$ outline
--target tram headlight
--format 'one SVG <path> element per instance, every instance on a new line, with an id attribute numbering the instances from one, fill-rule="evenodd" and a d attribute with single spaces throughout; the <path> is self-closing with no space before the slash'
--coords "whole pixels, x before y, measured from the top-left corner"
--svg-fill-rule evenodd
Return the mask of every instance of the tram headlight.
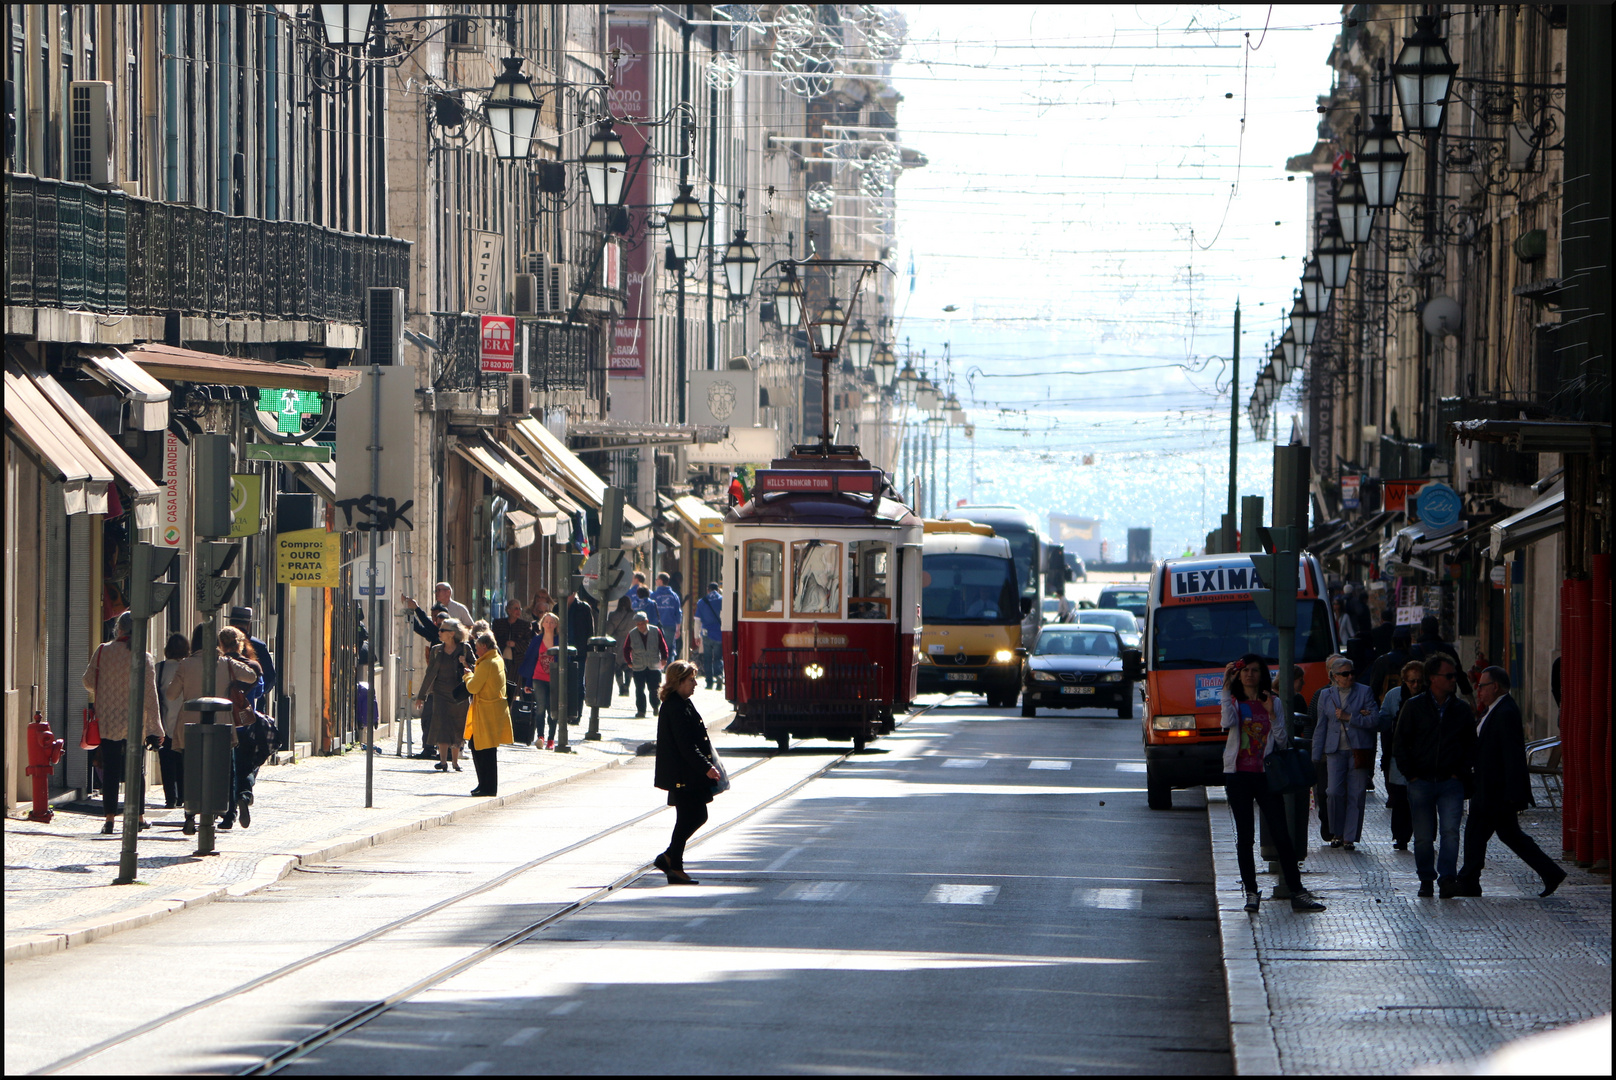
<path id="1" fill-rule="evenodd" d="M 1050 672 L 1039 670 L 1032 671 L 1032 676 L 1035 681 L 1048 682 L 1053 682 L 1058 681 L 1058 676 Z"/>
<path id="2" fill-rule="evenodd" d="M 803 670 L 805 677 L 811 680 L 817 680 L 823 677 L 825 673 L 824 668 L 815 662 L 806 666 Z"/>
<path id="3" fill-rule="evenodd" d="M 1014 653 L 1010 650 L 1006 649 L 1000 649 L 995 652 L 993 658 L 996 663 L 1011 663 L 1015 658 Z"/>

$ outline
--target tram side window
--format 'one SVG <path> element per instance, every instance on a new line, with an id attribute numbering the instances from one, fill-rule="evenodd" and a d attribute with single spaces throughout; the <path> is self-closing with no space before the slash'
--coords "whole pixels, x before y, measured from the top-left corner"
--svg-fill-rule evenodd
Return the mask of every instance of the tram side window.
<path id="1" fill-rule="evenodd" d="M 890 546 L 887 542 L 871 540 L 856 542 L 850 545 L 849 619 L 889 619 L 891 614 L 889 584 Z"/>
<path id="2" fill-rule="evenodd" d="M 749 615 L 782 615 L 784 611 L 783 585 L 784 561 L 784 545 L 782 541 L 766 540 L 748 541 L 745 546 L 746 581 L 745 586 L 746 610 Z"/>
<path id="3" fill-rule="evenodd" d="M 792 607 L 794 615 L 822 615 L 839 616 L 841 608 L 841 543 L 832 541 L 815 540 L 793 541 L 792 590 Z"/>

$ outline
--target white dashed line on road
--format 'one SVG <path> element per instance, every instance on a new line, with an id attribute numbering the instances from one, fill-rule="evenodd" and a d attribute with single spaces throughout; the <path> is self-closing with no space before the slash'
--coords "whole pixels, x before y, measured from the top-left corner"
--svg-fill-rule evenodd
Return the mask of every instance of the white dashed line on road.
<path id="1" fill-rule="evenodd" d="M 1077 888 L 1072 892 L 1071 903 L 1075 906 L 1081 906 L 1112 910 L 1135 910 L 1140 907 L 1142 890 L 1130 888 Z"/>
<path id="2" fill-rule="evenodd" d="M 502 1045 L 508 1047 L 514 1047 L 523 1045 L 539 1034 L 543 1033 L 543 1027 L 524 1027 L 503 1041 Z"/>
<path id="3" fill-rule="evenodd" d="M 1035 759 L 1028 762 L 1028 768 L 1032 770 L 1069 770 L 1072 763 L 1068 760 L 1046 759 Z"/>
<path id="4" fill-rule="evenodd" d="M 790 849 L 766 867 L 764 868 L 764 872 L 769 872 L 777 870 L 782 867 L 804 849 L 801 845 Z"/>
<path id="5" fill-rule="evenodd" d="M 931 903 L 975 905 L 986 906 L 994 903 L 1000 890 L 999 886 L 989 886 L 962 884 L 940 884 L 933 887 L 925 897 L 925 902 Z"/>
<path id="6" fill-rule="evenodd" d="M 949 758 L 943 762 L 943 767 L 962 768 L 980 768 L 985 766 L 987 762 L 986 759 L 976 758 Z"/>
<path id="7" fill-rule="evenodd" d="M 837 898 L 848 889 L 850 883 L 841 881 L 799 882 L 789 886 L 781 893 L 780 899 L 806 901 L 829 901 Z"/>
<path id="8" fill-rule="evenodd" d="M 1144 762 L 1129 761 L 1115 763 L 1115 770 L 1119 772 L 1136 773 L 1142 773 L 1146 772 L 1146 766 Z"/>
<path id="9" fill-rule="evenodd" d="M 563 1003 L 550 1010 L 548 1015 L 555 1016 L 562 1016 L 567 1015 L 581 1007 L 583 1001 L 577 1000 L 572 1000 Z"/>

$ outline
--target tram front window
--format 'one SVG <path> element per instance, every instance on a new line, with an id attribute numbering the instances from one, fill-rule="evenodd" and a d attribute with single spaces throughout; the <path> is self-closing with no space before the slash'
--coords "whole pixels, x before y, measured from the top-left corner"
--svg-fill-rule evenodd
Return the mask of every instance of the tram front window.
<path id="1" fill-rule="evenodd" d="M 849 619 L 886 619 L 890 617 L 890 602 L 888 584 L 890 545 L 883 541 L 855 541 L 850 547 Z"/>
<path id="2" fill-rule="evenodd" d="M 840 575 L 841 543 L 817 540 L 793 541 L 792 548 L 792 607 L 794 615 L 840 615 L 841 606 Z"/>
<path id="3" fill-rule="evenodd" d="M 783 615 L 783 589 L 784 545 L 782 541 L 766 540 L 753 540 L 745 545 L 746 580 L 745 585 L 746 611 L 752 615 Z"/>
<path id="4" fill-rule="evenodd" d="M 1018 623 L 1021 619 L 1015 566 L 1010 560 L 989 555 L 938 554 L 925 556 L 923 562 L 922 618 L 925 624 L 995 624 Z"/>

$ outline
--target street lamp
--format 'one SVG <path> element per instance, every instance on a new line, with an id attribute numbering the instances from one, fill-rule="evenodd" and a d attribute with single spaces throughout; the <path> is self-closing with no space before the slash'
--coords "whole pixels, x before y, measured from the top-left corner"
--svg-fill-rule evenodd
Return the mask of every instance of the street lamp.
<path id="1" fill-rule="evenodd" d="M 1370 129 L 1361 139 L 1357 159 L 1367 205 L 1373 209 L 1391 209 L 1396 203 L 1408 154 L 1402 150 L 1396 135 L 1390 128 L 1391 117 L 1386 114 L 1372 116 Z"/>
<path id="2" fill-rule="evenodd" d="M 1290 381 L 1294 371 L 1291 361 L 1291 353 L 1281 343 L 1276 342 L 1271 352 L 1269 366 L 1273 371 L 1278 382 L 1285 385 Z"/>
<path id="3" fill-rule="evenodd" d="M 540 104 L 534 93 L 531 80 L 520 72 L 521 57 L 504 57 L 505 70 L 494 79 L 494 86 L 485 106 L 485 112 L 493 135 L 496 155 L 500 160 L 522 160 L 528 157 L 539 114 Z"/>
<path id="4" fill-rule="evenodd" d="M 1296 372 L 1301 371 L 1305 358 L 1307 348 L 1296 340 L 1294 329 L 1287 329 L 1281 339 L 1279 347 L 1284 353 L 1289 371 Z"/>
<path id="5" fill-rule="evenodd" d="M 913 366 L 912 360 L 906 360 L 902 371 L 897 374 L 895 382 L 900 396 L 906 403 L 914 404 L 920 378 Z"/>
<path id="6" fill-rule="evenodd" d="M 699 201 L 692 196 L 692 184 L 680 184 L 681 192 L 673 201 L 667 214 L 666 222 L 675 259 L 685 262 L 693 258 L 699 250 L 707 221 Z"/>
<path id="7" fill-rule="evenodd" d="M 1315 262 L 1325 287 L 1333 290 L 1345 287 L 1348 278 L 1355 248 L 1344 239 L 1339 219 L 1332 216 L 1315 255 Z M 1322 307 L 1315 309 L 1316 313 L 1322 314 Z"/>
<path id="8" fill-rule="evenodd" d="M 1358 247 L 1369 240 L 1375 211 L 1367 202 L 1361 176 L 1356 168 L 1350 168 L 1336 196 L 1335 204 L 1343 237 L 1350 244 Z"/>
<path id="9" fill-rule="evenodd" d="M 1309 310 L 1316 314 L 1322 315 L 1326 310 L 1330 302 L 1332 291 L 1325 283 L 1319 267 L 1319 259 L 1311 258 L 1306 261 L 1300 284 L 1304 300 Z"/>
<path id="10" fill-rule="evenodd" d="M 1290 313 L 1291 331 L 1295 340 L 1305 347 L 1312 344 L 1319 317 L 1318 313 L 1308 310 L 1303 297 L 1299 291 L 1295 297 L 1292 309 Z"/>
<path id="11" fill-rule="evenodd" d="M 800 323 L 804 300 L 803 284 L 797 279 L 793 265 L 788 263 L 785 267 L 785 280 L 777 287 L 775 297 L 779 322 L 782 327 L 795 328 Z"/>
<path id="12" fill-rule="evenodd" d="M 314 6 L 323 26 L 327 43 L 334 47 L 351 48 L 365 45 L 368 41 L 375 5 L 363 4 L 323 4 Z"/>
<path id="13" fill-rule="evenodd" d="M 920 410 L 928 414 L 935 414 L 939 412 L 940 404 L 940 395 L 937 389 L 928 376 L 922 375 L 916 387 L 915 398 L 915 403 Z"/>
<path id="14" fill-rule="evenodd" d="M 628 161 L 628 155 L 621 139 L 614 130 L 612 121 L 608 119 L 600 124 L 581 158 L 592 201 L 598 207 L 618 207 L 623 202 Z"/>
<path id="15" fill-rule="evenodd" d="M 943 408 L 952 426 L 963 427 L 966 421 L 966 415 L 954 393 L 949 391 L 943 402 Z"/>
<path id="16" fill-rule="evenodd" d="M 831 296 L 828 302 L 808 324 L 811 343 L 817 358 L 834 360 L 847 327 L 847 317 L 837 297 Z"/>
<path id="17" fill-rule="evenodd" d="M 871 364 L 875 374 L 877 383 L 882 389 L 890 389 L 893 385 L 897 369 L 897 362 L 890 344 L 882 342 L 877 348 L 872 357 Z"/>
<path id="18" fill-rule="evenodd" d="M 756 249 L 746 238 L 745 229 L 738 229 L 733 240 L 727 247 L 721 261 L 725 275 L 726 286 L 731 300 L 744 300 L 750 297 L 758 271 L 760 259 Z"/>
<path id="19" fill-rule="evenodd" d="M 847 344 L 854 367 L 861 369 L 868 367 L 875 349 L 874 337 L 868 329 L 864 319 L 860 319 L 847 337 Z"/>
<path id="20" fill-rule="evenodd" d="M 1405 39 L 1398 56 L 1391 67 L 1394 85 L 1400 104 L 1404 128 L 1411 132 L 1417 131 L 1429 135 L 1441 131 L 1447 98 L 1457 66 L 1452 59 L 1443 36 L 1437 30 L 1439 16 L 1415 16 L 1416 32 Z"/>

